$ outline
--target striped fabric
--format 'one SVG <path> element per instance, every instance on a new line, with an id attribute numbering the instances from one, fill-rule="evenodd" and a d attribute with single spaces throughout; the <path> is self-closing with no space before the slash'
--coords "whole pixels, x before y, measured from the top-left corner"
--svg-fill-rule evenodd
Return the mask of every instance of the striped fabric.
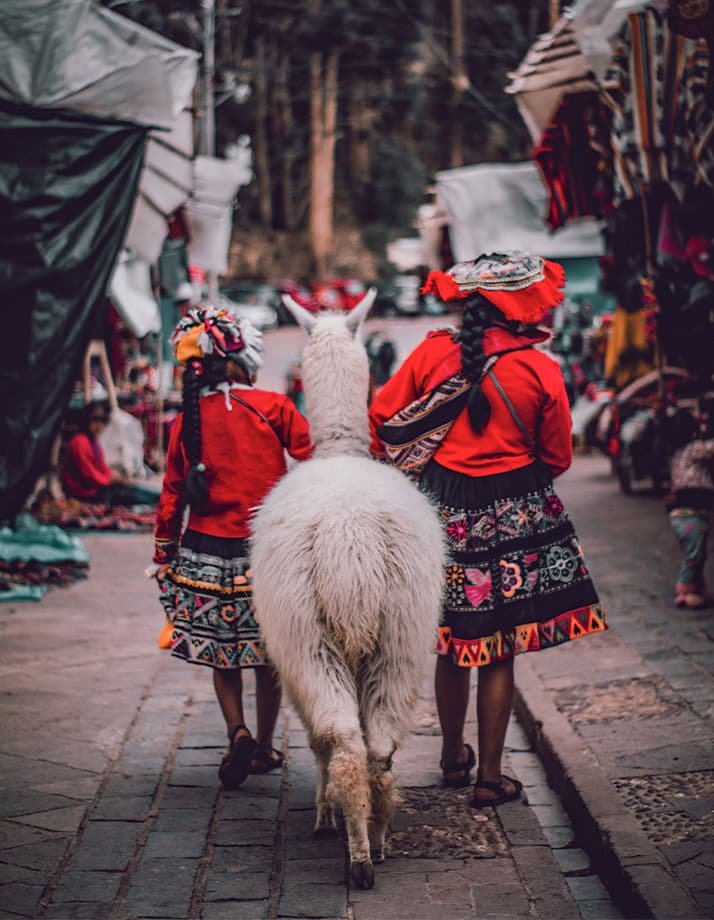
<path id="1" fill-rule="evenodd" d="M 705 40 L 686 39 L 671 32 L 666 21 L 666 15 L 651 7 L 629 16 L 619 36 L 612 62 L 604 81 L 604 98 L 614 111 L 612 141 L 616 179 L 615 196 L 617 202 L 639 196 L 656 181 L 679 182 L 690 186 L 698 174 L 709 182 L 714 175 L 714 168 L 708 164 L 714 121 L 714 115 L 704 102 L 709 56 Z"/>

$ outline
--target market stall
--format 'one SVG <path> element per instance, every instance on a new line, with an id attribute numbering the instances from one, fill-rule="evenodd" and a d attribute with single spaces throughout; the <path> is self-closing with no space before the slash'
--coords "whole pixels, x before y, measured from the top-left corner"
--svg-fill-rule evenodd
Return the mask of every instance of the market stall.
<path id="1" fill-rule="evenodd" d="M 137 191 L 155 160 L 151 152 L 144 167 L 149 132 L 171 132 L 190 100 L 196 77 L 196 54 L 90 1 L 64 0 L 31 4 L 8 0 L 0 18 L 0 52 L 4 62 L 0 78 L 0 121 L 4 132 L 0 154 L 0 204 L 4 217 L 0 229 L 0 300 L 11 347 L 7 349 L 0 384 L 0 521 L 14 518 L 46 468 L 90 339 L 102 338 L 107 288 L 120 248 L 137 225 L 132 219 Z"/>
<path id="2" fill-rule="evenodd" d="M 620 458 L 638 454 L 636 441 L 649 446 L 639 454 L 651 458 L 650 479 L 663 480 L 667 446 L 657 432 L 663 418 L 678 402 L 703 401 L 712 386 L 714 363 L 714 89 L 709 50 L 714 36 L 714 18 L 707 4 L 688 4 L 682 0 L 647 4 L 625 0 L 579 0 L 549 34 L 539 39 L 515 74 L 509 90 L 515 94 L 534 140 L 533 158 L 549 191 L 543 218 L 552 228 L 600 222 L 603 234 L 602 285 L 617 301 L 608 328 L 604 370 L 607 383 L 619 393 L 651 372 L 656 386 L 639 388 L 638 406 L 618 398 L 614 403 L 613 426 L 602 438 L 619 473 Z M 668 365 L 682 372 L 669 373 Z"/>

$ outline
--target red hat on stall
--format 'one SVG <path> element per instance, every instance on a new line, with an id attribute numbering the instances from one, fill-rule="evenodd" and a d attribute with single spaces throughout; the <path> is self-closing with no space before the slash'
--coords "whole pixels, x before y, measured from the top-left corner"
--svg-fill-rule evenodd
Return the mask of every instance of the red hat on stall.
<path id="1" fill-rule="evenodd" d="M 520 251 L 494 253 L 480 256 L 476 259 L 456 264 L 446 272 L 436 271 L 430 272 L 422 289 L 423 294 L 434 294 L 445 302 L 462 300 L 477 292 L 481 294 L 509 320 L 529 324 L 539 323 L 551 308 L 561 303 L 564 299 L 565 271 L 559 263 L 545 260 L 538 256 Z"/>

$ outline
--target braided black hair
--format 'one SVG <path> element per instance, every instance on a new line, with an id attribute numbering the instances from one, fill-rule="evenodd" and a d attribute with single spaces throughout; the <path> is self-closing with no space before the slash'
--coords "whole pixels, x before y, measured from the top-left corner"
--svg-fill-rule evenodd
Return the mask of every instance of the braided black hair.
<path id="1" fill-rule="evenodd" d="M 201 460 L 202 445 L 201 436 L 199 394 L 204 387 L 211 387 L 227 379 L 227 361 L 219 358 L 211 358 L 200 361 L 192 361 L 187 364 L 183 377 L 183 422 L 182 439 L 188 459 L 191 465 L 186 478 L 185 489 L 186 499 L 194 511 L 200 514 L 207 512 L 209 504 L 209 492 L 205 466 Z"/>
<path id="2" fill-rule="evenodd" d="M 462 367 L 463 375 L 472 385 L 467 404 L 468 413 L 471 426 L 474 432 L 479 433 L 484 429 L 490 418 L 491 407 L 481 385 L 487 360 L 483 347 L 483 339 L 486 329 L 491 325 L 498 314 L 490 303 L 478 292 L 469 297 L 464 306 L 460 336 L 462 355 Z"/>

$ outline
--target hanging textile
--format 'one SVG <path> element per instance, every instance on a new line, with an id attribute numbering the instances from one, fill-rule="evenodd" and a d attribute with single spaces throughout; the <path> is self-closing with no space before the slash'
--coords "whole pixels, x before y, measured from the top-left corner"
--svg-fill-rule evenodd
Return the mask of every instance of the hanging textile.
<path id="1" fill-rule="evenodd" d="M 697 41 L 675 35 L 668 27 L 665 14 L 651 7 L 629 16 L 619 35 L 611 65 L 604 78 L 604 99 L 613 109 L 612 140 L 616 180 L 615 187 L 616 200 L 630 199 L 639 195 L 656 181 L 669 181 L 673 148 L 682 146 L 684 139 L 674 137 L 682 130 L 685 65 L 697 51 Z"/>
<path id="2" fill-rule="evenodd" d="M 17 514 L 44 468 L 66 407 L 97 310 L 105 303 L 104 294 L 130 215 L 142 165 L 146 128 L 64 111 L 37 109 L 0 100 L 0 214 L 0 305 L 7 342 L 0 377 L 0 521 Z"/>
<path id="3" fill-rule="evenodd" d="M 685 61 L 682 77 L 681 104 L 678 109 L 674 142 L 672 180 L 688 188 L 698 182 L 714 188 L 714 104 L 709 98 L 711 59 L 710 48 L 705 40 L 687 42 L 693 46 Z"/>
<path id="4" fill-rule="evenodd" d="M 554 230 L 561 227 L 570 219 L 588 216 L 602 218 L 612 207 L 613 196 L 610 141 L 611 113 L 594 92 L 567 94 L 561 102 L 556 113 L 532 155 L 540 169 L 550 193 L 547 222 Z"/>
<path id="5" fill-rule="evenodd" d="M 604 371 L 605 379 L 618 390 L 654 368 L 652 343 L 648 340 L 646 318 L 643 311 L 629 312 L 618 306 L 614 312 L 607 342 Z"/>

